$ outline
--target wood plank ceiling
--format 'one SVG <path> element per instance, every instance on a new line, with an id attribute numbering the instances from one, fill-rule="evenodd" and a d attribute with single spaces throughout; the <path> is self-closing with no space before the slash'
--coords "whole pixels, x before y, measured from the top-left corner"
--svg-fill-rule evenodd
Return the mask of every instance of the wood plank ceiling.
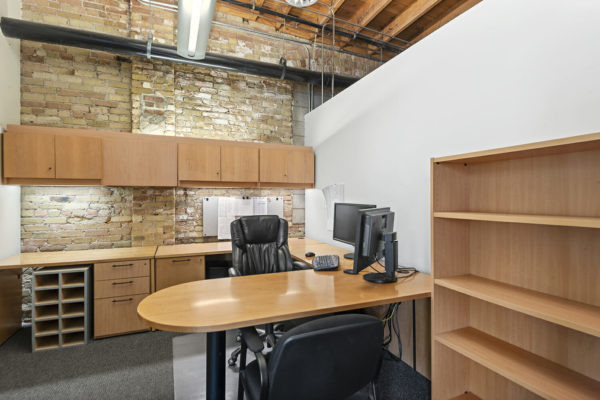
<path id="1" fill-rule="evenodd" d="M 328 44 L 332 43 L 332 27 L 331 10 L 335 13 L 336 26 L 335 47 L 386 61 L 483 0 L 321 0 L 316 4 L 307 8 L 298 8 L 290 6 L 283 0 L 217 0 L 217 10 L 226 13 L 268 25 L 284 33 L 320 43 L 322 26 L 326 25 L 323 41 Z"/>

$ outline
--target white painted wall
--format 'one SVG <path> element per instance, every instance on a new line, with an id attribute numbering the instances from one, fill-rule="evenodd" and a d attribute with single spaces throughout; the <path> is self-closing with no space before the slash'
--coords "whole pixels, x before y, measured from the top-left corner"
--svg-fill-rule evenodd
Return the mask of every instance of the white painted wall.
<path id="1" fill-rule="evenodd" d="M 0 33 L 0 132 L 9 124 L 20 124 L 20 44 L 19 40 L 8 39 Z M 0 181 L 0 259 L 20 251 L 20 187 L 3 185 Z M 0 0 L 0 16 L 20 18 L 21 14 L 21 0 Z M 1 174 L 2 156 L 0 151 L 0 176 Z"/>
<path id="2" fill-rule="evenodd" d="M 484 1 L 378 69 L 306 116 L 306 144 L 314 147 L 316 154 L 316 187 L 321 188 L 332 183 L 345 183 L 345 201 L 373 203 L 391 207 L 396 213 L 395 223 L 399 241 L 399 262 L 428 272 L 430 268 L 430 158 L 600 131 L 600 0 L 485 0 Z M 306 233 L 308 237 L 333 243 L 331 231 L 327 231 L 323 197 L 319 190 L 308 190 L 306 198 Z"/>

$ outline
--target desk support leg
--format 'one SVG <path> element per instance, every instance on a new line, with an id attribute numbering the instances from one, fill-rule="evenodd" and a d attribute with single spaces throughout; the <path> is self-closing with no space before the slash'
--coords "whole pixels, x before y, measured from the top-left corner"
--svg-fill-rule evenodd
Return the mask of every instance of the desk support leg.
<path id="1" fill-rule="evenodd" d="M 417 371 L 416 370 L 416 311 L 416 302 L 413 298 L 412 303 L 412 325 L 413 347 L 412 345 L 413 351 L 413 370 Z"/>
<path id="2" fill-rule="evenodd" d="M 211 332 L 207 333 L 207 347 L 206 370 L 206 400 L 225 400 L 225 331 L 220 331 L 218 332 Z"/>

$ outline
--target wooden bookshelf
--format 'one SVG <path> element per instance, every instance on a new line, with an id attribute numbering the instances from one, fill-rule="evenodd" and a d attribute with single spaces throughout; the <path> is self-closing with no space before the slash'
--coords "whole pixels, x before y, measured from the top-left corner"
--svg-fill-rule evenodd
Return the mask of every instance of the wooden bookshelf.
<path id="1" fill-rule="evenodd" d="M 600 382 L 594 380 L 548 360 L 472 328 L 468 327 L 438 335 L 436 341 L 514 382 L 524 387 L 543 398 L 561 400 L 584 399 L 597 400 L 600 393 Z"/>
<path id="2" fill-rule="evenodd" d="M 541 397 L 553 399 L 600 398 L 600 276 L 600 259 L 600 133 L 575 137 L 432 159 L 432 269 L 434 280 L 432 304 L 432 398 L 444 400 L 469 396 L 485 399 L 533 399 Z"/>
<path id="3" fill-rule="evenodd" d="M 514 286 L 472 275 L 463 275 L 455 277 L 436 279 L 434 284 L 495 304 L 538 318 L 595 336 L 600 338 L 600 307 L 590 305 Z"/>

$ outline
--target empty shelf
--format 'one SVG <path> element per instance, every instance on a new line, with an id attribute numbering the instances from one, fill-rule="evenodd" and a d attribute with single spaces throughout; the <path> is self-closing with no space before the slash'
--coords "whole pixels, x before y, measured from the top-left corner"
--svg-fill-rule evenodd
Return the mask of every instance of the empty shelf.
<path id="1" fill-rule="evenodd" d="M 40 306 L 36 305 L 34 310 L 35 314 L 35 321 L 45 320 L 58 319 L 59 315 L 58 314 L 58 305 Z"/>
<path id="2" fill-rule="evenodd" d="M 78 303 L 65 303 L 61 305 L 62 309 L 62 317 L 64 318 L 75 317 L 79 317 L 84 315 L 84 305 L 83 301 Z"/>
<path id="3" fill-rule="evenodd" d="M 496 222 L 517 223 L 528 224 L 562 226 L 590 228 L 600 228 L 600 218 L 588 217 L 552 216 L 529 214 L 508 214 L 492 213 L 470 212 L 434 212 L 434 217 L 439 218 Z"/>
<path id="4" fill-rule="evenodd" d="M 35 282 L 35 290 L 55 289 L 58 288 L 58 276 L 55 274 L 40 274 L 34 276 Z"/>
<path id="5" fill-rule="evenodd" d="M 35 339 L 34 346 L 35 350 L 45 350 L 57 348 L 59 347 L 59 342 L 58 335 L 54 335 L 52 336 L 48 336 L 36 337 Z"/>
<path id="6" fill-rule="evenodd" d="M 575 399 L 597 399 L 600 392 L 600 382 L 594 380 L 558 364 L 470 327 L 436 335 L 436 341 L 540 396 L 550 399 L 562 399 L 566 400 Z"/>
<path id="7" fill-rule="evenodd" d="M 463 275 L 449 278 L 436 279 L 435 284 L 497 305 L 557 324 L 598 337 L 600 337 L 600 307 L 594 306 L 531 290 L 471 275 Z"/>
<path id="8" fill-rule="evenodd" d="M 71 333 L 63 334 L 62 339 L 62 346 L 65 347 L 80 345 L 85 344 L 84 332 L 78 332 L 76 333 Z"/>

